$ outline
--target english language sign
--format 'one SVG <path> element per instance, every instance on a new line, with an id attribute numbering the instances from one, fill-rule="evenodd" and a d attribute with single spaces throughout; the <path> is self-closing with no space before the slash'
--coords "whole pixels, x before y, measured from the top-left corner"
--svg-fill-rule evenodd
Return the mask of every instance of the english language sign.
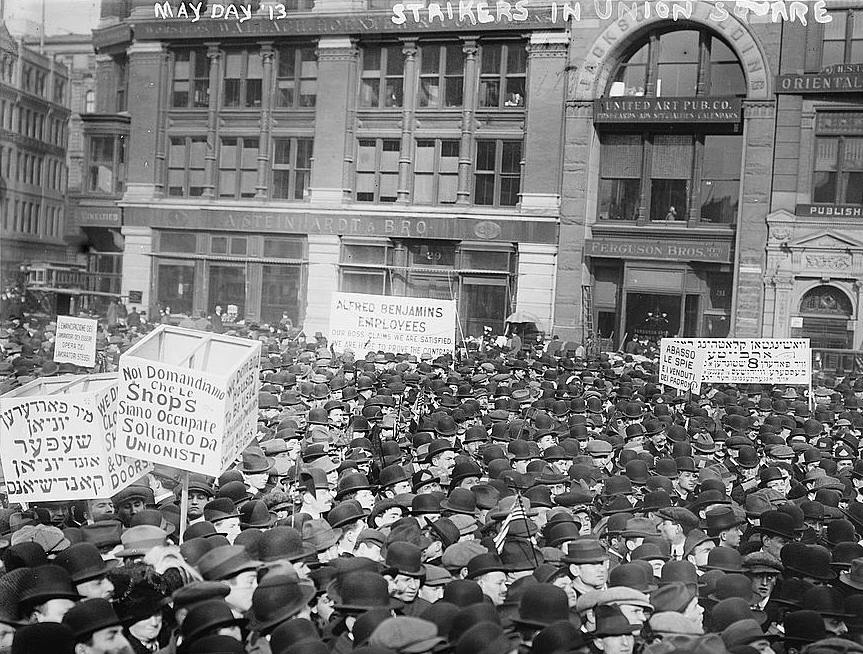
<path id="1" fill-rule="evenodd" d="M 147 462 L 121 455 L 116 449 L 117 376 L 112 374 L 58 377 L 35 381 L 0 398 L 0 454 L 9 500 L 26 502 L 108 498 L 153 469 Z"/>
<path id="2" fill-rule="evenodd" d="M 379 351 L 420 355 L 426 352 L 436 356 L 453 352 L 455 345 L 456 309 L 454 301 L 422 298 L 345 293 L 335 293 L 332 299 L 329 328 L 329 342 L 336 351 L 352 350 L 356 355 L 363 355 L 370 351 Z"/>

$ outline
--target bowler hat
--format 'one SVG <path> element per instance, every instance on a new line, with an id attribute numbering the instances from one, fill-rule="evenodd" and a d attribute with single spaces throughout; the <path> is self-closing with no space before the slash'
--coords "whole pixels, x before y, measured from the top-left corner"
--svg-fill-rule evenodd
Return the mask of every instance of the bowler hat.
<path id="1" fill-rule="evenodd" d="M 77 643 L 88 640 L 92 634 L 103 629 L 122 624 L 110 602 L 101 598 L 81 600 L 64 615 L 62 622 L 73 631 Z"/>
<path id="2" fill-rule="evenodd" d="M 11 648 L 11 654 L 36 654 L 46 652 L 54 654 L 75 654 L 75 639 L 73 631 L 67 625 L 47 622 L 29 625 L 20 628 L 15 632 Z"/>
<path id="3" fill-rule="evenodd" d="M 468 562 L 466 578 L 472 580 L 485 574 L 497 571 L 505 572 L 509 570 L 497 553 L 490 552 L 475 556 Z"/>
<path id="4" fill-rule="evenodd" d="M 265 562 L 270 562 L 282 559 L 290 561 L 297 561 L 316 552 L 313 546 L 304 543 L 302 535 L 298 530 L 287 526 L 276 526 L 264 531 L 258 546 L 258 553 L 261 560 Z"/>
<path id="5" fill-rule="evenodd" d="M 339 601 L 334 604 L 335 609 L 346 614 L 361 613 L 369 609 L 385 607 L 394 608 L 402 605 L 389 597 L 388 582 L 379 573 L 361 570 L 346 574 L 342 579 L 340 585 Z"/>
<path id="6" fill-rule="evenodd" d="M 229 605 L 222 599 L 209 599 L 196 604 L 189 609 L 180 629 L 180 633 L 186 646 L 190 643 L 221 628 L 245 624 L 247 620 L 238 618 L 234 615 Z"/>
<path id="7" fill-rule="evenodd" d="M 73 586 L 73 582 L 66 569 L 58 565 L 51 564 L 42 566 L 32 569 L 27 587 L 21 592 L 20 601 L 32 605 L 36 605 L 51 599 L 69 599 L 75 601 L 81 598 Z"/>
<path id="8" fill-rule="evenodd" d="M 794 526 L 794 520 L 790 515 L 776 510 L 766 511 L 760 515 L 760 524 L 754 529 L 763 534 L 785 538 L 790 541 L 795 539 Z"/>
<path id="9" fill-rule="evenodd" d="M 83 542 L 73 545 L 58 554 L 55 558 L 55 563 L 66 569 L 74 584 L 79 584 L 105 575 L 109 569 L 107 564 L 103 559 L 97 547 L 91 543 Z"/>
<path id="10" fill-rule="evenodd" d="M 327 515 L 327 522 L 335 529 L 355 522 L 366 518 L 368 514 L 364 508 L 355 500 L 348 500 L 341 502 L 331 509 Z"/>
<path id="11" fill-rule="evenodd" d="M 234 501 L 227 497 L 219 497 L 207 503 L 204 507 L 204 520 L 215 524 L 218 521 L 229 518 L 239 518 L 239 514 L 237 511 Z"/>
<path id="12" fill-rule="evenodd" d="M 793 644 L 799 644 L 812 643 L 823 639 L 827 637 L 827 633 L 825 627 L 823 617 L 815 611 L 811 610 L 801 610 L 792 612 L 786 613 L 783 623 L 784 627 L 784 640 Z"/>
<path id="13" fill-rule="evenodd" d="M 566 593 L 560 588 L 551 583 L 537 583 L 526 588 L 520 600 L 518 611 L 518 616 L 512 621 L 517 625 L 522 625 L 535 628 L 543 628 L 557 621 L 569 619 L 569 607 Z"/>
<path id="14" fill-rule="evenodd" d="M 389 544 L 387 547 L 384 573 L 394 576 L 400 574 L 406 576 L 423 579 L 426 575 L 426 567 L 421 563 L 423 550 L 418 546 L 408 542 L 399 541 Z"/>

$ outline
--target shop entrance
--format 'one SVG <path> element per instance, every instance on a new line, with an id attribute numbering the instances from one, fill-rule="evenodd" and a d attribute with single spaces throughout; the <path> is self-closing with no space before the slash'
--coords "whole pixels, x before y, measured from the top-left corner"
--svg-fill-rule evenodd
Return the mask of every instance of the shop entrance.
<path id="1" fill-rule="evenodd" d="M 628 292 L 626 299 L 626 332 L 629 338 L 645 338 L 649 341 L 653 342 L 665 337 L 674 337 L 680 332 L 681 310 L 681 295 Z"/>

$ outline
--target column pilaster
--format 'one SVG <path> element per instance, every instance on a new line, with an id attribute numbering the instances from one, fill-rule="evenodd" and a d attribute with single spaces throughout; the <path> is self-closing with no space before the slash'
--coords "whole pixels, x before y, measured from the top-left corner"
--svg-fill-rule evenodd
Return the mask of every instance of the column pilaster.
<path id="1" fill-rule="evenodd" d="M 205 182 L 202 196 L 207 199 L 213 199 L 215 195 L 215 188 L 218 110 L 221 92 L 220 73 L 222 54 L 218 43 L 210 42 L 205 44 L 208 48 L 207 55 L 209 62 L 209 98 L 207 128 L 207 139 L 205 157 Z"/>
<path id="2" fill-rule="evenodd" d="M 472 145 L 474 126 L 474 117 L 476 106 L 476 98 L 477 52 L 478 54 L 477 40 L 475 36 L 465 36 L 463 40 L 463 51 L 465 55 L 464 82 L 460 150 L 458 168 L 458 183 L 456 204 L 465 205 L 471 204 Z"/>
<path id="3" fill-rule="evenodd" d="M 269 155 L 269 147 L 272 122 L 273 73 L 274 51 L 272 42 L 260 42 L 263 64 L 263 81 L 262 106 L 257 164 L 256 199 L 263 200 L 267 199 L 267 174 Z"/>
<path id="4" fill-rule="evenodd" d="M 416 61 L 417 49 L 415 40 L 404 40 L 403 45 L 404 64 L 403 91 L 404 103 L 402 115 L 401 139 L 397 196 L 396 203 L 405 204 L 410 201 L 410 171 L 412 159 L 412 139 L 415 116 L 416 94 Z"/>

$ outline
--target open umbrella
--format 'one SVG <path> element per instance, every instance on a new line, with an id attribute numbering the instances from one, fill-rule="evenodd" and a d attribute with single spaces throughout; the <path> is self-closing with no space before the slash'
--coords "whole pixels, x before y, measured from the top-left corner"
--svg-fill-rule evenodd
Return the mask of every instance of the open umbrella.
<path id="1" fill-rule="evenodd" d="M 530 312 L 523 310 L 517 310 L 507 317 L 505 322 L 514 324 L 533 323 L 538 325 L 541 322 L 539 318 Z"/>

